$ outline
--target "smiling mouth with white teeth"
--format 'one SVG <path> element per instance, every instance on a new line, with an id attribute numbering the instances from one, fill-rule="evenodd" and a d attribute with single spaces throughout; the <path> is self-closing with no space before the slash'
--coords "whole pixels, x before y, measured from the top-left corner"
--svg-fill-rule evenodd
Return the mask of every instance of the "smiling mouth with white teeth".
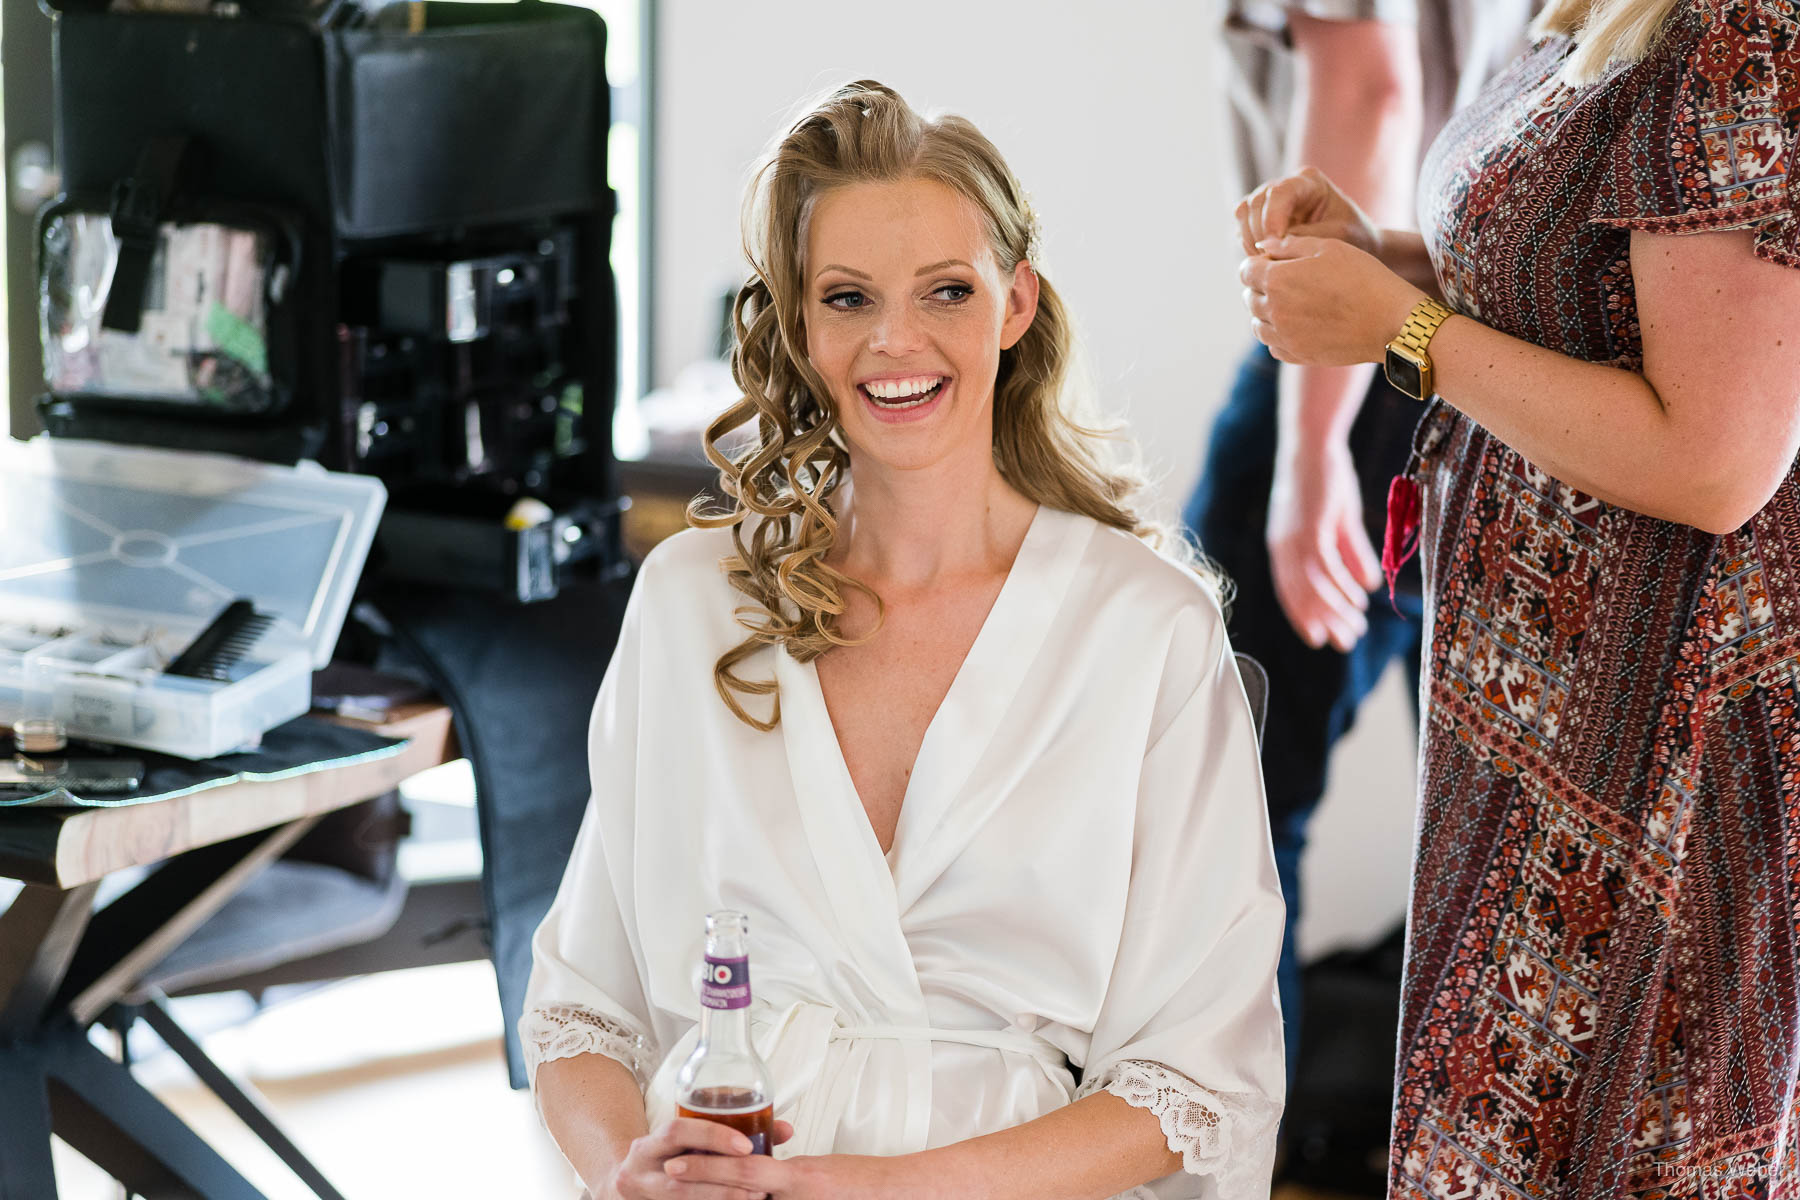
<path id="1" fill-rule="evenodd" d="M 864 397 L 880 408 L 898 410 L 913 408 L 929 402 L 937 396 L 947 377 L 934 375 L 902 379 L 877 380 L 858 386 Z"/>

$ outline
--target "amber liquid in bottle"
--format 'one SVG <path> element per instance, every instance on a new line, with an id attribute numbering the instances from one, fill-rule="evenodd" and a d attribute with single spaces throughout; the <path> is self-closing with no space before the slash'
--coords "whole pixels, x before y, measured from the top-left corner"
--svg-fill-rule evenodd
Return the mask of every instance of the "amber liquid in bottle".
<path id="1" fill-rule="evenodd" d="M 774 1120 L 772 1105 L 773 1091 L 766 1067 L 756 1052 L 750 1036 L 748 1013 L 751 998 L 747 949 L 747 917 L 742 913 L 723 911 L 708 914 L 698 1042 L 676 1077 L 677 1117 L 706 1119 L 727 1125 L 750 1139 L 755 1154 L 770 1154 L 773 1146 Z"/>
<path id="2" fill-rule="evenodd" d="M 754 1153 L 768 1154 L 772 1145 L 774 1129 L 773 1104 L 765 1100 L 759 1103 L 753 1090 L 747 1088 L 715 1087 L 694 1089 L 677 1107 L 677 1117 L 707 1119 L 727 1126 L 751 1139 Z"/>

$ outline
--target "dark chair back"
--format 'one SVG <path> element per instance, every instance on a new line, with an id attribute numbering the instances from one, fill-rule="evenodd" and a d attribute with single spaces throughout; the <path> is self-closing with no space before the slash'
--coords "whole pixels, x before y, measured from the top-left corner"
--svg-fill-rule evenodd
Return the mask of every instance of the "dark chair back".
<path id="1" fill-rule="evenodd" d="M 1241 652 L 1234 655 L 1242 684 L 1251 709 L 1259 744 L 1262 739 L 1267 716 L 1269 679 L 1266 669 L 1252 656 Z"/>

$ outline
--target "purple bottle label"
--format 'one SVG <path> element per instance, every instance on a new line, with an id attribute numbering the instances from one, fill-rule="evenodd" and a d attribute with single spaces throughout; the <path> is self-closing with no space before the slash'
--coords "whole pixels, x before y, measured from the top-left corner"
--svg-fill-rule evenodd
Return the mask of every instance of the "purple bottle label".
<path id="1" fill-rule="evenodd" d="M 701 988 L 701 1002 L 705 1007 L 718 1010 L 744 1009 L 751 1005 L 748 958 L 721 959 L 708 956 L 704 960 L 704 972 Z"/>

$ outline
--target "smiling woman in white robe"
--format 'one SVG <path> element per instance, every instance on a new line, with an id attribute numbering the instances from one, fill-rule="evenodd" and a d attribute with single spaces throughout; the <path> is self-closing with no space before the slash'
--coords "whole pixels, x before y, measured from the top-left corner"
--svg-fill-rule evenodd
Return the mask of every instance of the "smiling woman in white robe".
<path id="1" fill-rule="evenodd" d="M 761 653 L 781 688 L 783 719 L 775 734 L 746 727 L 716 699 L 712 663 L 742 635 L 719 563 L 731 545 L 721 531 L 688 531 L 659 546 L 644 564 L 592 722 L 593 798 L 562 890 L 537 936 L 524 1045 L 531 1063 L 587 1051 L 621 1058 L 646 1082 L 651 1124 L 671 1116 L 673 1073 L 691 1049 L 700 1010 L 694 979 L 705 912 L 724 905 L 750 914 L 754 1032 L 777 1087 L 776 1115 L 796 1125 L 786 1152 L 898 1155 L 1007 1128 L 1067 1104 L 1075 1092 L 1106 1088 L 1155 1113 L 1190 1176 L 1155 1185 L 1156 1197 L 1268 1195 L 1282 1077 L 1280 1019 L 1272 982 L 1283 917 L 1263 803 L 1254 729 L 1216 603 L 1202 582 L 1131 537 L 1085 518 L 1040 507 L 998 598 L 927 732 L 904 802 L 892 852 L 884 857 L 852 788 L 813 669 L 774 647 Z"/>
<path id="2" fill-rule="evenodd" d="M 1121 475 L 1088 490 L 1000 463 L 996 408 L 1029 401 L 1045 347 L 1067 348 L 1066 321 L 1026 255 L 1024 220 L 997 253 L 979 206 L 932 174 L 839 183 L 809 203 L 808 366 L 829 392 L 847 456 L 815 436 L 806 472 L 778 468 L 788 486 L 817 488 L 830 569 L 783 592 L 843 618 L 821 649 L 805 620 L 750 607 L 765 515 L 677 535 L 644 562 L 591 722 L 592 799 L 559 895 L 537 934 L 522 1036 L 546 1120 L 590 1187 L 603 1196 L 871 1200 L 905 1196 L 1267 1198 L 1284 1074 L 1274 972 L 1284 925 L 1251 718 L 1211 582 L 1137 536 L 1150 528 L 1095 493 L 1122 494 Z M 722 1127 L 674 1119 L 674 1075 L 696 1041 L 703 916 L 723 906 L 749 914 L 753 1033 L 776 1086 L 777 1157 L 681 1157 L 690 1149 L 735 1150 Z M 835 142 L 917 117 L 879 85 L 851 85 L 825 106 Z M 769 721 L 752 719 L 734 693 L 779 699 Z M 1064 510 L 1050 496 L 1067 495 L 1106 519 Z M 750 493 L 745 466 L 730 493 Z"/>

